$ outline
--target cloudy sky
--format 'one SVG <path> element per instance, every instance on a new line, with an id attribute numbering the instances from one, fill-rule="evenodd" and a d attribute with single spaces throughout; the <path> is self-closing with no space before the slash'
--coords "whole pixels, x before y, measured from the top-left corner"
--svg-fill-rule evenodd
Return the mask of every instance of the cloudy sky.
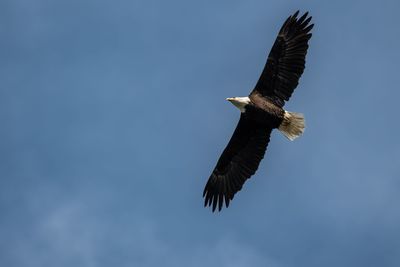
<path id="1" fill-rule="evenodd" d="M 9 267 L 154 266 L 212 266 L 229 267 L 266 266 L 273 267 L 400 266 L 400 194 L 399 91 L 400 31 L 398 13 L 400 1 L 290 1 L 276 0 L 220 1 L 154 0 L 140 1 L 68 0 L 60 1 L 1 0 L 0 8 L 0 265 Z M 274 132 L 265 158 L 256 174 L 237 195 L 229 208 L 214 214 L 203 207 L 202 192 L 205 183 L 236 125 L 240 113 L 224 98 L 247 95 L 255 84 L 279 28 L 287 16 L 298 9 L 311 12 L 315 24 L 304 74 L 286 109 L 305 113 L 307 123 L 305 135 L 291 143 L 278 132 Z"/>

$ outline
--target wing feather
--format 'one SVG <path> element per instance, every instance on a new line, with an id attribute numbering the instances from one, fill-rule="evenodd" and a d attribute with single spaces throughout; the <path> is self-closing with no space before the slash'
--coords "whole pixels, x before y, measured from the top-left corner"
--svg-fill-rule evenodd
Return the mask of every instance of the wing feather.
<path id="1" fill-rule="evenodd" d="M 309 24 L 312 18 L 308 16 L 308 11 L 298 19 L 299 10 L 296 13 L 288 17 L 281 28 L 270 52 L 265 66 L 259 80 L 251 94 L 258 93 L 272 101 L 280 107 L 284 106 L 285 101 L 288 101 L 297 85 L 305 67 L 305 59 L 308 47 L 308 42 L 312 35 L 310 32 L 315 24 Z"/>
<path id="2" fill-rule="evenodd" d="M 213 211 L 222 209 L 224 203 L 227 208 L 235 194 L 240 191 L 245 181 L 251 177 L 257 170 L 260 162 L 263 158 L 269 141 L 272 129 L 263 125 L 258 124 L 246 117 L 246 114 L 242 114 L 237 126 L 227 146 L 220 157 L 215 168 L 212 173 L 205 187 L 203 194 L 205 206 L 212 206 Z"/>

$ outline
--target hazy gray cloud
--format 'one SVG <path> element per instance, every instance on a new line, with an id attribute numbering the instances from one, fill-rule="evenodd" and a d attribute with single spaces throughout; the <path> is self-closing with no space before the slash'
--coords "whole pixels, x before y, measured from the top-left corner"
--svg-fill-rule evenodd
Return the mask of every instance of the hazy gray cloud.
<path id="1" fill-rule="evenodd" d="M 234 237 L 222 236 L 213 244 L 195 243 L 183 248 L 176 247 L 165 238 L 160 231 L 161 225 L 152 218 L 136 217 L 133 221 L 117 222 L 103 218 L 93 211 L 93 207 L 86 206 L 84 198 L 77 198 L 58 205 L 52 210 L 48 210 L 44 216 L 32 221 L 29 236 L 22 236 L 17 240 L 13 240 L 12 249 L 7 249 L 8 257 L 14 257 L 10 261 L 11 266 L 101 266 L 109 264 L 117 264 L 121 266 L 174 266 L 181 265 L 200 266 L 217 264 L 221 266 L 248 266 L 248 264 L 255 266 L 266 263 L 270 266 L 281 266 L 255 249 L 246 245 L 240 244 Z"/>

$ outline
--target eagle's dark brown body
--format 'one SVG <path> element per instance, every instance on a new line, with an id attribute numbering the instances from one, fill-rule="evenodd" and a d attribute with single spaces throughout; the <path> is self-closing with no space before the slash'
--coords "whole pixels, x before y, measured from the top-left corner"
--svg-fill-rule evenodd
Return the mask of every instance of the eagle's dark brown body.
<path id="1" fill-rule="evenodd" d="M 249 96 L 251 103 L 245 107 L 246 111 L 245 114 L 250 118 L 260 124 L 272 129 L 278 128 L 281 124 L 284 118 L 284 113 L 285 113 L 284 109 L 276 105 L 272 102 L 265 98 L 263 98 L 259 93 L 255 93 Z"/>

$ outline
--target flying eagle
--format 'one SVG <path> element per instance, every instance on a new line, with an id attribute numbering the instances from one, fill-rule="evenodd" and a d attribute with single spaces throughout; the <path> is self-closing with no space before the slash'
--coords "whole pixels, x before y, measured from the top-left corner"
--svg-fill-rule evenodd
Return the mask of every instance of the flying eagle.
<path id="1" fill-rule="evenodd" d="M 289 99 L 297 85 L 305 67 L 305 59 L 308 47 L 308 42 L 312 35 L 310 32 L 314 24 L 309 24 L 312 17 L 308 17 L 308 11 L 298 19 L 299 10 L 285 21 L 279 32 L 260 77 L 255 87 L 248 97 L 226 98 L 241 111 L 240 119 L 230 140 L 219 159 L 205 187 L 203 194 L 205 206 L 212 206 L 212 211 L 221 210 L 223 203 L 228 207 L 235 194 L 240 191 L 243 185 L 257 170 L 260 162 L 264 156 L 272 130 L 276 128 L 291 141 L 298 137 L 303 133 L 305 126 L 303 114 L 286 111 L 282 108 Z"/>

